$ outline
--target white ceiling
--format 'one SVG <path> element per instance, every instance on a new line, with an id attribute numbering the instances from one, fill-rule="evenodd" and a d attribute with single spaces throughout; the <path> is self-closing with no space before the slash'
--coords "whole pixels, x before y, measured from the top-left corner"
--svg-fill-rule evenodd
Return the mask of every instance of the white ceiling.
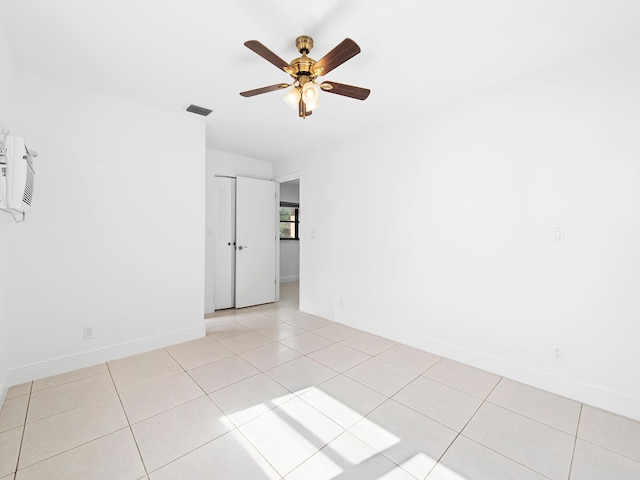
<path id="1" fill-rule="evenodd" d="M 640 0 L 334 0 L 310 2 L 275 0 L 0 0 L 0 20 L 19 68 L 177 112 L 192 103 L 211 108 L 214 112 L 206 119 L 208 147 L 274 162 L 289 159 L 384 123 L 407 118 L 434 105 L 613 42 L 640 35 Z M 325 93 L 312 117 L 302 121 L 282 100 L 282 91 L 245 99 L 238 92 L 286 81 L 290 77 L 242 45 L 244 41 L 256 38 L 288 62 L 299 55 L 293 42 L 298 35 L 312 35 L 316 44 L 310 56 L 317 60 L 348 36 L 360 45 L 362 52 L 322 79 L 371 88 L 372 93 L 365 102 Z"/>

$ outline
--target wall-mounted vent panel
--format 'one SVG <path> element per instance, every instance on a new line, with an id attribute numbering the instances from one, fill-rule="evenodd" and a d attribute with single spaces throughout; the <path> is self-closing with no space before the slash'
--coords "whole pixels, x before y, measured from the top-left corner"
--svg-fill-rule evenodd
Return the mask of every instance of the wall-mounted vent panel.
<path id="1" fill-rule="evenodd" d="M 34 170 L 31 156 L 37 156 L 37 152 L 31 151 L 26 148 L 23 138 L 9 134 L 5 134 L 2 139 L 4 154 L 1 158 L 3 175 L 0 179 L 2 183 L 0 190 L 0 210 L 10 213 L 16 221 L 24 221 L 25 215 L 31 207 L 34 189 Z"/>
<path id="2" fill-rule="evenodd" d="M 33 194 L 34 184 L 34 174 L 32 168 L 28 168 L 24 194 L 23 195 L 23 200 L 24 204 L 31 206 Z"/>

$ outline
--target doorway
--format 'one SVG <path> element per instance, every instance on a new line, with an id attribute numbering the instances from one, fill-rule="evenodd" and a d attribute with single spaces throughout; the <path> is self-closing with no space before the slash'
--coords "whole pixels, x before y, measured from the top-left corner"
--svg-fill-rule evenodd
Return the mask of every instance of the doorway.
<path id="1" fill-rule="evenodd" d="M 299 297 L 300 263 L 300 221 L 302 214 L 300 203 L 300 177 L 285 180 L 280 182 L 280 194 L 279 223 L 278 227 L 279 235 L 279 272 L 280 296 L 282 300 Z"/>

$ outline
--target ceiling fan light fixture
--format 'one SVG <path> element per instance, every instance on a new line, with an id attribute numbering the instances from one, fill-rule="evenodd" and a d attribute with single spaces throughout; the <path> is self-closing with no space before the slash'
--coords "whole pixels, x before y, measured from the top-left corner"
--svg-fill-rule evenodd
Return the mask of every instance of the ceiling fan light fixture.
<path id="1" fill-rule="evenodd" d="M 312 108 L 311 105 L 317 105 L 319 97 L 319 89 L 312 82 L 308 82 L 303 85 L 302 90 L 302 98 L 306 105 L 308 109 Z"/>
<path id="2" fill-rule="evenodd" d="M 301 95 L 299 87 L 294 87 L 282 98 L 292 109 L 298 110 L 299 106 L 299 103 Z"/>
<path id="3" fill-rule="evenodd" d="M 309 112 L 320 106 L 320 102 L 316 100 L 315 102 L 307 101 L 303 102 L 305 103 L 305 109 Z"/>

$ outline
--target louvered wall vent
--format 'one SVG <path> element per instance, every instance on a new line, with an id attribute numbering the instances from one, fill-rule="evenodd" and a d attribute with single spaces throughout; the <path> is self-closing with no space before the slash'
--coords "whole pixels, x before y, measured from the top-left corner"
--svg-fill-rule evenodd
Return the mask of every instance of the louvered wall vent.
<path id="1" fill-rule="evenodd" d="M 28 205 L 31 206 L 33 194 L 34 184 L 34 175 L 32 169 L 27 169 L 27 176 L 24 194 L 23 195 L 23 202 Z"/>
<path id="2" fill-rule="evenodd" d="M 200 115 L 204 116 L 208 116 L 212 111 L 212 110 L 192 104 L 187 107 L 186 111 Z"/>

